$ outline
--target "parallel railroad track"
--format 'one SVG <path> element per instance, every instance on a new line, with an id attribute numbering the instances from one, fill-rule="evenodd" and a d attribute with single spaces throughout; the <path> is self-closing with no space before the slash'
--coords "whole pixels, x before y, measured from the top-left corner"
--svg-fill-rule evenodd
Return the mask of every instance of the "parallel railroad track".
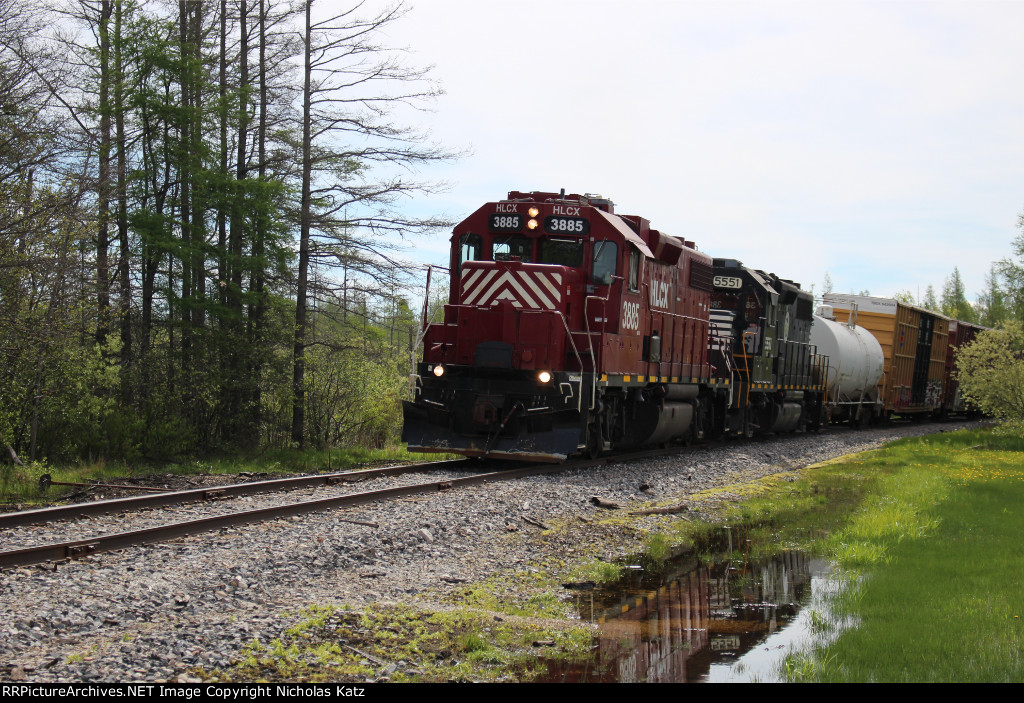
<path id="1" fill-rule="evenodd" d="M 169 540 L 188 535 L 330 509 L 355 506 L 470 486 L 629 460 L 680 451 L 676 448 L 603 458 L 567 462 L 563 464 L 540 463 L 403 486 L 289 503 L 146 528 L 5 551 L 0 552 L 0 569 L 78 558 L 133 546 Z M 383 475 L 448 468 L 455 464 L 465 465 L 464 460 L 394 467 L 341 474 L 297 478 L 177 492 L 177 498 L 172 494 L 161 494 L 5 514 L 0 527 L 48 522 L 55 519 L 109 513 L 119 510 L 170 505 L 183 502 L 208 499 L 210 493 L 218 492 L 214 497 L 248 494 L 302 485 L 322 485 L 342 482 L 345 475 L 351 479 Z M 271 488 L 266 484 L 278 484 L 276 489 Z"/>
<path id="2" fill-rule="evenodd" d="M 361 470 L 301 476 L 182 490 L 174 490 L 139 496 L 75 503 L 64 505 L 16 512 L 0 513 L 0 529 L 79 518 L 87 516 L 102 515 L 196 502 L 287 490 L 358 482 L 385 476 L 395 476 L 412 473 L 452 469 L 469 466 L 464 458 L 446 461 L 437 461 Z"/>

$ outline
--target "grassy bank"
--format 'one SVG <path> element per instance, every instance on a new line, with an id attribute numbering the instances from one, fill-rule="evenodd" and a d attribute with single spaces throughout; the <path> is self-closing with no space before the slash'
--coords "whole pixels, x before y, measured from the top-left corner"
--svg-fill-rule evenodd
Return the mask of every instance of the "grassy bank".
<path id="1" fill-rule="evenodd" d="M 837 561 L 848 578 L 846 591 L 835 605 L 830 621 L 851 620 L 859 624 L 841 633 L 837 640 L 805 655 L 790 656 L 786 666 L 790 680 L 830 681 L 1018 681 L 1024 678 L 1024 664 L 1020 651 L 1024 630 L 1024 592 L 1018 579 L 1024 565 L 1019 536 L 1024 528 L 1024 440 L 1018 435 L 968 431 L 901 441 L 885 450 L 858 457 L 851 463 L 862 475 L 875 477 L 868 497 L 846 525 L 821 544 L 827 554 Z"/>

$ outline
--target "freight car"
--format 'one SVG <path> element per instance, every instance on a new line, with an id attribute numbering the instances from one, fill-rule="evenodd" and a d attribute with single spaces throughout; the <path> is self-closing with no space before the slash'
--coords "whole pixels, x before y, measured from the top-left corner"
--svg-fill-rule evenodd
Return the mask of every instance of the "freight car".
<path id="1" fill-rule="evenodd" d="M 845 322 L 837 322 L 832 306 L 822 305 L 815 315 L 811 335 L 811 343 L 821 353 L 827 357 L 825 410 L 827 422 L 848 421 L 852 426 L 860 427 L 872 421 L 881 412 L 879 384 L 883 376 L 884 354 L 880 343 L 867 329 L 856 325 L 856 315 L 847 315 Z"/>
<path id="2" fill-rule="evenodd" d="M 946 380 L 950 319 L 938 313 L 892 299 L 858 295 L 826 294 L 823 298 L 824 304 L 831 307 L 837 320 L 841 322 L 853 321 L 870 332 L 880 344 L 884 358 L 883 376 L 874 402 L 869 409 L 872 419 L 887 419 L 895 415 L 919 420 L 943 412 L 943 388 Z"/>
<path id="3" fill-rule="evenodd" d="M 612 201 L 595 195 L 512 191 L 506 199 L 484 205 L 454 228 L 450 265 L 452 283 L 443 321 L 424 329 L 424 357 L 414 374 L 415 400 L 404 403 L 403 439 L 411 451 L 460 453 L 469 456 L 522 457 L 558 461 L 570 456 L 704 437 L 817 428 L 821 420 L 827 369 L 811 343 L 812 299 L 798 284 L 726 259 L 714 259 L 696 250 L 695 243 L 657 231 L 644 217 L 616 214 Z"/>
<path id="4" fill-rule="evenodd" d="M 955 354 L 957 350 L 973 342 L 978 333 L 989 328 L 969 322 L 958 320 L 951 320 L 949 324 L 948 349 L 946 357 L 943 391 L 943 400 L 940 415 L 944 417 L 953 414 L 959 415 L 973 413 L 977 410 L 971 407 L 960 394 L 959 384 L 955 372 Z"/>

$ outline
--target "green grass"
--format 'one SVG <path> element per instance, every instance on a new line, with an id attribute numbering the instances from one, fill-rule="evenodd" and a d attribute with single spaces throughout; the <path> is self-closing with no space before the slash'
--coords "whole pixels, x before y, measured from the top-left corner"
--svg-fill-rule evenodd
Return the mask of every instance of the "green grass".
<path id="1" fill-rule="evenodd" d="M 858 624 L 842 633 L 834 643 L 788 658 L 783 673 L 794 681 L 962 682 L 1017 681 L 1024 679 L 1024 662 L 1020 651 L 1024 638 L 1024 594 L 1019 577 L 1024 567 L 1020 539 L 1024 526 L 1024 438 L 988 431 L 937 435 L 898 442 L 893 447 L 856 459 L 860 471 L 879 476 L 871 494 L 846 525 L 822 543 L 850 577 L 851 588 L 834 605 L 837 616 L 854 618 Z"/>
<path id="2" fill-rule="evenodd" d="M 463 608 L 432 612 L 401 605 L 381 605 L 356 609 L 314 606 L 304 612 L 305 619 L 287 630 L 284 637 L 267 643 L 254 641 L 244 648 L 238 660 L 225 670 L 195 672 L 207 680 L 226 682 L 363 682 L 385 677 L 392 682 L 529 681 L 544 671 L 537 661 L 537 642 L 544 642 L 543 654 L 553 659 L 577 659 L 589 652 L 591 632 L 578 624 L 555 628 L 526 620 L 508 619 Z"/>

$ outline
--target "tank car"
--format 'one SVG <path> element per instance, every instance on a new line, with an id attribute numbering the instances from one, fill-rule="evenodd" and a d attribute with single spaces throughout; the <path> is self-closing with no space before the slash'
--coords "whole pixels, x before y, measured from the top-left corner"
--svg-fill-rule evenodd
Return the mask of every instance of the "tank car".
<path id="1" fill-rule="evenodd" d="M 411 451 L 460 453 L 468 456 L 521 457 L 557 462 L 571 455 L 659 444 L 694 437 L 790 430 L 818 425 L 823 389 L 820 360 L 809 345 L 811 299 L 795 283 L 700 253 L 692 242 L 657 231 L 644 217 L 617 214 L 611 200 L 593 195 L 512 191 L 506 199 L 485 204 L 455 227 L 452 238 L 450 295 L 443 321 L 425 328 L 423 358 L 413 377 L 415 397 L 404 403 L 403 439 Z M 713 295 L 718 307 L 712 332 Z"/>
<path id="2" fill-rule="evenodd" d="M 866 328 L 856 325 L 856 315 L 848 316 L 846 322 L 837 322 L 832 306 L 822 305 L 815 315 L 811 335 L 811 342 L 829 361 L 825 382 L 826 388 L 826 410 L 828 421 L 848 421 L 852 426 L 859 427 L 871 422 L 883 410 L 879 386 L 883 374 L 884 360 L 883 350 L 877 339 Z"/>
<path id="3" fill-rule="evenodd" d="M 938 313 L 892 299 L 859 295 L 829 294 L 822 297 L 825 304 L 831 306 L 838 321 L 843 322 L 853 319 L 875 337 L 883 350 L 884 364 L 880 390 L 879 417 L 884 419 L 895 415 L 920 419 L 941 412 L 945 379 L 950 319 Z"/>

